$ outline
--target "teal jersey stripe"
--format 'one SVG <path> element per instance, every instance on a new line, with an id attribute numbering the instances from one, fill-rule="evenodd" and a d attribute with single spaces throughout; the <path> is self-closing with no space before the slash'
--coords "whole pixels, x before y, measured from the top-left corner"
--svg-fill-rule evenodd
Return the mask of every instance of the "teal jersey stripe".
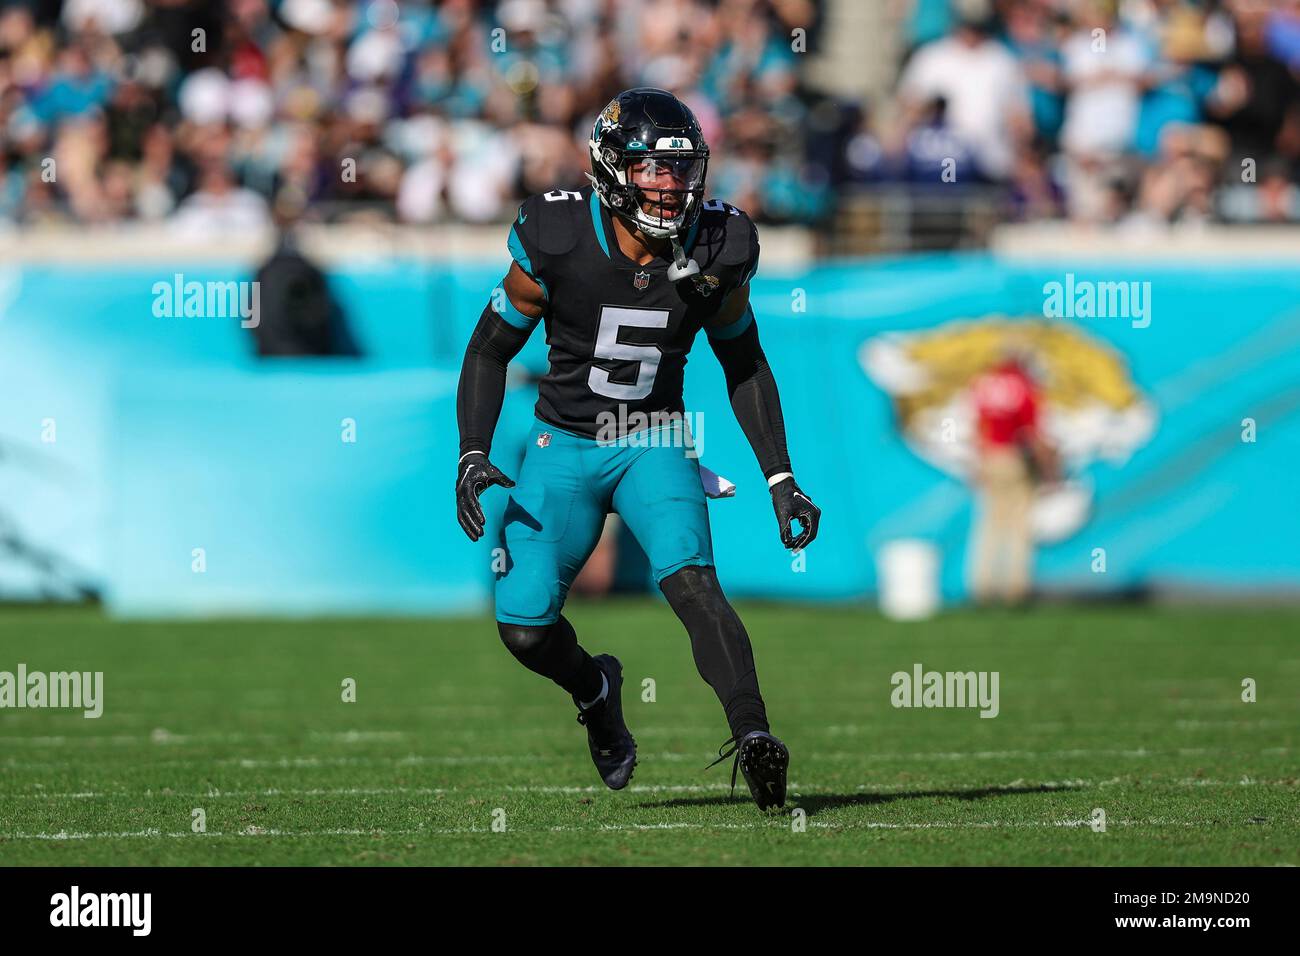
<path id="1" fill-rule="evenodd" d="M 531 331 L 541 318 L 533 319 L 526 316 L 516 308 L 504 289 L 503 284 L 498 284 L 493 291 L 491 299 L 492 309 L 506 322 L 512 326 L 524 331 Z"/>
<path id="2" fill-rule="evenodd" d="M 522 270 L 541 287 L 545 299 L 549 302 L 549 291 L 543 280 L 534 274 L 531 262 L 516 231 L 516 227 L 512 226 L 508 241 L 508 248 L 512 257 Z"/>
<path id="3" fill-rule="evenodd" d="M 528 275 L 533 276 L 533 269 L 528 255 L 517 233 L 516 228 L 513 224 L 508 240 L 508 248 L 512 257 Z"/>
<path id="4" fill-rule="evenodd" d="M 755 320 L 752 306 L 747 306 L 745 312 L 736 320 L 725 326 L 714 328 L 706 328 L 706 333 L 710 339 L 719 340 L 728 340 L 737 337 L 745 332 Z"/>
<path id="5" fill-rule="evenodd" d="M 594 229 L 600 245 L 608 259 L 610 254 L 601 216 L 600 203 L 599 197 L 593 188 L 590 201 L 590 208 Z"/>

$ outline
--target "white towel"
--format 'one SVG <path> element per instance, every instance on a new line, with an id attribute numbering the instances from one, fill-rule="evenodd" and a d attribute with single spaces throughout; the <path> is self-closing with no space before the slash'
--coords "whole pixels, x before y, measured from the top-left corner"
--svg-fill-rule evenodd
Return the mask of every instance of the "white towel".
<path id="1" fill-rule="evenodd" d="M 707 498 L 712 499 L 732 497 L 735 495 L 736 485 L 727 479 L 718 475 L 701 464 L 699 468 L 702 485 Z"/>

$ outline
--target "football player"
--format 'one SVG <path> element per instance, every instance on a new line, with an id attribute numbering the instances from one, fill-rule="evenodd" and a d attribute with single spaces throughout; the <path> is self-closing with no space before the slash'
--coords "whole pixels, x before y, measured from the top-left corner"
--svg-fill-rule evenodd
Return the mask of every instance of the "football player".
<path id="1" fill-rule="evenodd" d="M 477 322 L 464 358 L 457 399 L 460 449 L 456 489 L 458 520 L 472 541 L 484 535 L 485 519 L 479 498 L 493 484 L 510 490 L 502 530 L 507 565 L 495 584 L 495 611 L 501 640 L 523 665 L 561 686 L 574 699 L 598 773 L 611 790 L 628 785 L 637 753 L 621 709 L 622 664 L 611 655 L 590 656 L 561 612 L 569 586 L 593 550 L 608 512 L 618 512 L 649 558 L 655 581 L 688 632 L 698 670 L 720 699 L 731 731 L 718 760 L 735 755 L 731 783 L 740 769 L 759 808 L 780 807 L 785 799 L 789 751 L 770 731 L 747 632 L 717 582 L 702 477 L 682 425 L 684 364 L 701 328 L 725 372 L 732 407 L 767 479 L 783 545 L 797 553 L 816 538 L 820 512 L 793 479 L 776 385 L 760 344 L 748 289 L 760 256 L 757 233 L 746 213 L 704 195 L 709 151 L 693 112 L 666 90 L 639 88 L 620 93 L 598 116 L 590 137 L 591 185 L 579 191 L 557 190 L 529 198 L 520 207 L 507 242 L 514 262 Z M 507 367 L 539 322 L 544 322 L 551 367 L 540 383 L 534 423 L 516 484 L 488 459 L 504 395 Z M 666 433 L 655 440 L 607 432 L 610 424 L 648 421 Z"/>

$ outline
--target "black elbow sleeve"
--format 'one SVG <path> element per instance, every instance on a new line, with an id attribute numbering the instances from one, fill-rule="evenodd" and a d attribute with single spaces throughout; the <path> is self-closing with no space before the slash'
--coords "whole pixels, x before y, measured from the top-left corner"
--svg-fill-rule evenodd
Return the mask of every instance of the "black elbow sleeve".
<path id="1" fill-rule="evenodd" d="M 457 395 L 457 416 L 460 435 L 460 451 L 462 455 L 472 451 L 488 452 L 504 398 L 507 365 L 522 348 L 529 336 L 529 331 L 517 328 L 502 319 L 489 305 L 484 310 L 472 334 L 464 356 Z"/>
<path id="2" fill-rule="evenodd" d="M 504 320 L 492 307 L 490 302 L 484 309 L 471 335 L 466 354 L 475 353 L 493 362 L 498 362 L 504 366 L 520 352 L 530 335 L 530 330 L 520 329 Z"/>
<path id="3" fill-rule="evenodd" d="M 756 455 L 765 477 L 791 470 L 782 412 L 776 382 L 761 346 L 755 325 L 734 339 L 710 342 L 724 371 L 733 410 Z"/>

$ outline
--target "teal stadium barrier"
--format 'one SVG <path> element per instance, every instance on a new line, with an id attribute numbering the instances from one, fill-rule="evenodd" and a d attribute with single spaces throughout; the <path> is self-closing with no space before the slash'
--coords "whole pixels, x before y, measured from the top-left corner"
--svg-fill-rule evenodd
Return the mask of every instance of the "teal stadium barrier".
<path id="1" fill-rule="evenodd" d="M 1289 265 L 1091 263 L 1069 282 L 1149 282 L 1149 318 L 1079 316 L 1044 320 L 1045 286 L 1068 280 L 1065 269 L 974 254 L 831 264 L 792 273 L 765 266 L 752 295 L 766 351 L 779 381 L 799 480 L 825 510 L 821 536 L 800 565 L 780 548 L 764 483 L 727 404 L 721 374 L 703 341 L 687 369 L 687 407 L 703 416 L 703 461 L 739 484 L 736 498 L 710 504 L 720 577 L 735 596 L 806 600 L 861 600 L 875 594 L 878 548 L 899 537 L 930 541 L 941 555 L 940 586 L 946 601 L 962 600 L 973 497 L 962 479 L 963 385 L 975 350 L 1015 330 L 1034 330 L 1066 384 L 1057 421 L 1077 478 L 1092 491 L 1089 517 L 1075 532 L 1038 549 L 1035 577 L 1044 588 L 1112 593 L 1149 586 L 1272 592 L 1300 586 L 1300 519 L 1294 475 L 1300 460 L 1300 273 Z M 0 271 L 0 593 L 9 598 L 65 598 L 96 591 L 116 614 L 461 613 L 490 606 L 490 544 L 465 541 L 455 521 L 451 493 L 456 456 L 455 381 L 461 350 L 504 261 L 391 264 L 333 270 L 332 279 L 366 359 L 259 363 L 237 318 L 156 318 L 152 287 L 176 273 L 197 281 L 249 278 L 201 263 L 102 267 L 9 266 Z M 497 458 L 510 471 L 520 456 L 535 389 L 524 375 L 514 378 L 497 440 Z M 546 368 L 540 331 L 521 359 L 521 369 Z M 957 420 L 956 438 L 932 434 L 946 418 Z M 1094 572 L 1095 548 L 1106 548 L 1106 573 Z"/>

